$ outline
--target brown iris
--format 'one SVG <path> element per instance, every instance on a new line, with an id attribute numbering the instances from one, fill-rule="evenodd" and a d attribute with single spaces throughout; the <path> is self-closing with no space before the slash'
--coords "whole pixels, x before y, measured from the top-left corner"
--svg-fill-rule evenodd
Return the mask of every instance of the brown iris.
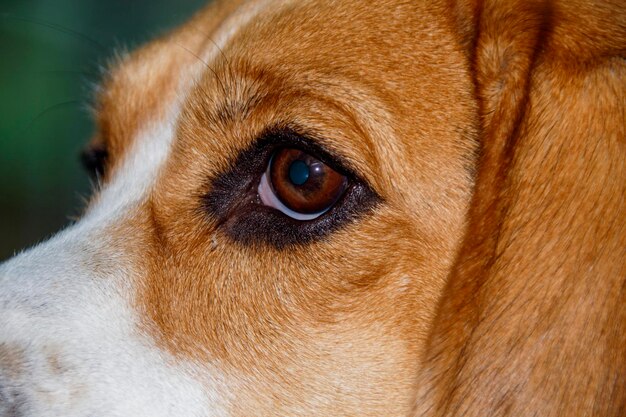
<path id="1" fill-rule="evenodd" d="M 293 211 L 304 214 L 313 214 L 326 211 L 339 199 L 345 190 L 348 182 L 346 177 L 340 174 L 316 158 L 298 149 L 285 148 L 276 152 L 272 159 L 269 174 L 271 186 L 277 198 L 286 206 Z"/>

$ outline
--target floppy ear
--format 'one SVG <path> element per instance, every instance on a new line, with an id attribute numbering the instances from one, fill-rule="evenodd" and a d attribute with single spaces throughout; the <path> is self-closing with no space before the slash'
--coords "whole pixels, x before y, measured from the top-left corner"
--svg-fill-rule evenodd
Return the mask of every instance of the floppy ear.
<path id="1" fill-rule="evenodd" d="M 592 2 L 577 1 L 551 2 L 522 0 L 514 1 L 457 2 L 451 8 L 461 44 L 466 45 L 474 70 L 477 99 L 481 106 L 482 150 L 466 236 L 442 297 L 423 363 L 415 409 L 416 416 L 621 416 L 626 415 L 626 131 L 626 6 L 620 1 Z"/>

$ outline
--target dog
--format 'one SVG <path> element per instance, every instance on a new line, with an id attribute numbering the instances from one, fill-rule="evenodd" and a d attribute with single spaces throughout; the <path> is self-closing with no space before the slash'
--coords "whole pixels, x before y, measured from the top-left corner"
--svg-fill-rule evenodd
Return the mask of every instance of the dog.
<path id="1" fill-rule="evenodd" d="M 626 7 L 622 1 L 452 0 L 399 1 L 238 0 L 213 2 L 179 29 L 113 62 L 99 90 L 96 111 L 97 131 L 84 156 L 100 182 L 80 221 L 0 266 L 0 413 L 2 417 L 342 415 L 380 416 L 624 416 L 626 410 Z"/>

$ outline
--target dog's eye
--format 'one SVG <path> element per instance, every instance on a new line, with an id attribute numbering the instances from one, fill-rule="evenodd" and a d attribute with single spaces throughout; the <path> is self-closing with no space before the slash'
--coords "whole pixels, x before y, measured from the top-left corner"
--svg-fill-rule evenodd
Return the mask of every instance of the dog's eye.
<path id="1" fill-rule="evenodd" d="M 311 137 L 288 129 L 271 129 L 261 135 L 248 149 L 242 150 L 233 162 L 231 168 L 215 176 L 210 183 L 210 191 L 202 198 L 202 206 L 217 222 L 218 226 L 234 240 L 244 245 L 269 244 L 279 249 L 294 245 L 304 245 L 324 238 L 334 231 L 366 214 L 382 202 L 381 198 L 343 157 L 327 150 Z"/>
<path id="2" fill-rule="evenodd" d="M 104 145 L 92 145 L 82 151 L 80 156 L 83 167 L 90 175 L 94 179 L 102 178 L 105 172 L 106 162 L 108 158 L 108 151 Z"/>
<path id="3" fill-rule="evenodd" d="M 327 212 L 338 200 L 346 190 L 348 183 L 347 177 L 337 172 L 330 167 L 313 156 L 301 150 L 292 148 L 283 148 L 274 153 L 262 178 L 259 187 L 259 195 L 263 204 L 272 207 L 297 220 L 312 220 Z"/>

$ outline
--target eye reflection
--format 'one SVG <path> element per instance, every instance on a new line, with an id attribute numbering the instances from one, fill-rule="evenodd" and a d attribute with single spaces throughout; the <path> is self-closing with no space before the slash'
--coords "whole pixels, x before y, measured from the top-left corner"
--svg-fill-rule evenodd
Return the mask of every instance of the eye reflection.
<path id="1" fill-rule="evenodd" d="M 313 156 L 298 149 L 284 148 L 279 150 L 272 156 L 267 170 L 263 177 L 259 186 L 259 194 L 263 203 L 279 210 L 290 217 L 300 220 L 310 220 L 320 216 L 331 208 L 339 199 L 347 188 L 348 182 L 347 178 Z"/>

